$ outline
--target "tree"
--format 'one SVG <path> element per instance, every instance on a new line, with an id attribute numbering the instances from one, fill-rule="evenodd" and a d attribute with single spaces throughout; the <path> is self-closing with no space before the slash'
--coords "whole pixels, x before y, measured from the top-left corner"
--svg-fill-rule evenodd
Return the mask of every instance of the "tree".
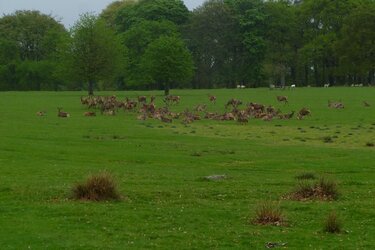
<path id="1" fill-rule="evenodd" d="M 128 84 L 133 86 L 137 85 L 138 87 L 144 80 L 144 75 L 140 66 L 141 59 L 147 48 L 149 44 L 156 40 L 161 36 L 180 36 L 178 30 L 177 26 L 173 23 L 169 21 L 165 20 L 159 21 L 150 21 L 144 20 L 134 25 L 128 30 L 122 34 L 122 38 L 123 42 L 128 49 L 129 53 L 129 66 L 128 64 L 129 71 L 128 80 Z"/>
<path id="2" fill-rule="evenodd" d="M 152 42 L 148 47 L 142 59 L 141 66 L 148 78 L 149 82 L 155 82 L 163 86 L 164 86 L 165 95 L 169 95 L 170 88 L 178 86 L 191 80 L 194 68 L 192 58 L 190 53 L 181 39 L 174 36 L 163 36 Z"/>
<path id="3" fill-rule="evenodd" d="M 339 61 L 341 65 L 339 69 L 339 74 L 343 76 L 347 75 L 349 71 L 356 79 L 352 79 L 356 82 L 362 83 L 367 81 L 369 85 L 374 82 L 375 66 L 375 2 L 370 2 L 366 3 L 362 3 L 345 18 L 343 27 L 340 34 L 339 39 L 335 47 L 336 49 L 336 53 L 339 57 Z"/>
<path id="4" fill-rule="evenodd" d="M 14 13 L 0 18 L 0 37 L 2 38 L 0 42 L 0 81 L 1 89 L 10 90 L 15 90 L 19 89 L 26 90 L 56 89 L 54 84 L 63 80 L 52 77 L 57 68 L 53 58 L 57 51 L 61 40 L 67 33 L 63 25 L 50 16 L 41 13 L 37 11 L 17 11 Z"/>
<path id="5" fill-rule="evenodd" d="M 116 19 L 116 24 L 119 32 L 124 32 L 129 29 L 134 25 L 144 20 L 154 21 L 158 21 L 167 20 L 179 26 L 187 22 L 189 14 L 189 12 L 187 8 L 182 0 L 139 0 L 134 4 L 130 4 L 123 7 L 117 12 Z"/>
<path id="6" fill-rule="evenodd" d="M 187 39 L 189 48 L 192 52 L 195 63 L 197 67 L 196 74 L 193 81 L 193 87 L 200 87 L 211 88 L 215 86 L 229 87 L 228 83 L 236 81 L 235 72 L 233 72 L 234 66 L 237 62 L 235 60 L 237 53 L 236 48 L 241 47 L 241 35 L 238 33 L 239 27 L 229 7 L 221 0 L 211 0 L 206 2 L 200 7 L 195 9 L 192 13 L 189 21 L 185 29 L 184 34 Z"/>
<path id="7" fill-rule="evenodd" d="M 112 80 L 121 74 L 125 68 L 126 58 L 125 60 L 126 51 L 119 38 L 112 30 L 106 27 L 105 23 L 96 16 L 91 14 L 85 14 L 80 17 L 80 19 L 73 27 L 71 31 L 71 39 L 68 45 L 66 53 L 63 57 L 65 65 L 68 67 L 69 74 L 76 80 L 88 83 L 88 94 L 93 95 L 94 88 L 96 83 L 101 80 Z"/>

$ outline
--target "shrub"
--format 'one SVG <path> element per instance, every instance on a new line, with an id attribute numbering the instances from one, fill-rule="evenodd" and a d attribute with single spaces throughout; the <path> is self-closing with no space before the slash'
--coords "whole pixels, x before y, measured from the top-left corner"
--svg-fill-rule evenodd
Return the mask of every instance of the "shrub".
<path id="1" fill-rule="evenodd" d="M 316 177 L 314 173 L 308 172 L 304 172 L 294 177 L 297 179 L 304 180 L 312 179 L 316 179 Z"/>
<path id="2" fill-rule="evenodd" d="M 99 201 L 108 200 L 120 200 L 120 195 L 117 189 L 117 186 L 112 175 L 107 172 L 102 172 L 97 174 L 89 176 L 86 181 L 82 183 L 78 183 L 72 188 L 73 198 L 83 200 Z"/>
<path id="3" fill-rule="evenodd" d="M 334 233 L 340 233 L 342 230 L 342 224 L 337 215 L 335 211 L 331 212 L 325 220 L 324 225 L 324 230 L 325 232 Z"/>
<path id="4" fill-rule="evenodd" d="M 271 202 L 264 202 L 257 207 L 255 214 L 255 218 L 253 219 L 253 223 L 255 224 L 268 225 L 274 225 L 279 226 L 284 224 L 285 220 L 279 205 Z"/>

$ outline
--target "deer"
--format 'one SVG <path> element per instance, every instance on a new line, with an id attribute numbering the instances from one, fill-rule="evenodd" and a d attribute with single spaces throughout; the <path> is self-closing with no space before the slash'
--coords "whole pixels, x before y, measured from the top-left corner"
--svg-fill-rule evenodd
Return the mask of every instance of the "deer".
<path id="1" fill-rule="evenodd" d="M 85 112 L 84 115 L 85 116 L 89 117 L 96 116 L 96 113 L 94 112 Z"/>
<path id="2" fill-rule="evenodd" d="M 284 104 L 287 104 L 288 102 L 288 97 L 286 96 L 278 96 L 276 97 L 279 102 L 284 102 Z"/>
<path id="3" fill-rule="evenodd" d="M 43 116 L 47 113 L 44 111 L 39 111 L 35 114 L 38 116 Z"/>
<path id="4" fill-rule="evenodd" d="M 367 101 L 363 101 L 363 105 L 366 107 L 370 107 L 371 106 Z"/>
<path id="5" fill-rule="evenodd" d="M 305 108 L 303 108 L 298 112 L 297 117 L 300 121 L 301 120 L 306 116 L 311 115 L 311 111 L 308 109 L 304 107 Z"/>
<path id="6" fill-rule="evenodd" d="M 62 109 L 63 108 L 58 108 L 58 115 L 57 113 L 58 117 L 66 118 L 70 117 L 70 114 L 66 112 L 61 111 Z"/>
<path id="7" fill-rule="evenodd" d="M 146 102 L 147 98 L 146 96 L 138 96 L 138 101 L 139 103 L 143 103 Z"/>
<path id="8" fill-rule="evenodd" d="M 212 95 L 208 95 L 209 99 L 210 102 L 216 104 L 217 97 Z"/>

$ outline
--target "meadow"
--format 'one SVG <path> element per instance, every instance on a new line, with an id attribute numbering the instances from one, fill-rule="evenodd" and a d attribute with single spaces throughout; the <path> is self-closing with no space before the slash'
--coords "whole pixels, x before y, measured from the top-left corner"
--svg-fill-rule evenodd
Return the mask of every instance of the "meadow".
<path id="1" fill-rule="evenodd" d="M 231 98 L 238 98 L 246 103 L 250 101 L 273 105 L 286 112 L 308 107 L 312 115 L 302 119 L 264 121 L 252 119 L 246 124 L 240 124 L 235 121 L 222 121 L 202 120 L 185 125 L 178 120 L 168 123 L 150 119 L 139 121 L 136 113 L 121 111 L 115 116 L 84 117 L 83 113 L 88 109 L 80 104 L 80 97 L 86 92 L 0 92 L 0 249 L 170 249 L 264 249 L 267 242 L 284 242 L 289 249 L 375 249 L 375 147 L 370 146 L 375 142 L 375 88 L 298 88 L 290 90 L 248 89 L 218 90 L 172 90 L 172 94 L 181 96 L 181 102 L 171 108 L 177 112 L 205 103 L 210 111 L 224 111 L 224 104 Z M 71 200 L 71 189 L 74 184 L 85 179 L 89 174 L 106 170 L 114 175 L 124 199 L 119 201 L 99 202 Z M 311 200 L 301 201 L 285 199 L 285 195 L 291 192 L 297 183 L 295 175 L 308 172 L 336 180 L 340 193 L 339 199 L 332 201 Z M 257 225 L 251 222 L 257 206 L 265 201 L 278 202 L 288 222 L 285 226 Z M 323 233 L 323 221 L 331 211 L 336 211 L 343 223 L 343 231 L 338 234 Z M 156 95 L 157 106 L 162 106 L 162 91 L 141 92 L 125 91 L 121 92 L 96 92 L 97 96 L 115 94 L 118 98 Z M 346 105 L 343 110 L 328 109 L 327 100 L 341 101 Z M 219 181 L 204 181 L 203 177 L 217 174 L 229 177 Z M 72 114 L 70 118 L 57 118 L 57 106 Z M 276 95 L 287 95 L 290 103 L 285 105 L 277 102 Z M 217 95 L 217 104 L 209 103 L 207 94 Z M 47 111 L 44 117 L 36 116 L 36 111 Z M 363 107 L 363 100 L 367 101 L 373 106 Z"/>

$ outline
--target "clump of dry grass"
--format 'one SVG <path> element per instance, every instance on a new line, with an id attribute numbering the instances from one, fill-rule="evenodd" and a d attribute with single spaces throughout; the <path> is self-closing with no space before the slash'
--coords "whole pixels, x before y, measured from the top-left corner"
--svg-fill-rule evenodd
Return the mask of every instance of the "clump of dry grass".
<path id="1" fill-rule="evenodd" d="M 113 177 L 110 173 L 106 172 L 102 172 L 97 174 L 89 176 L 85 182 L 75 184 L 72 189 L 72 194 L 74 199 L 95 201 L 114 200 L 119 200 L 121 197 L 118 191 L 116 183 Z"/>
<path id="2" fill-rule="evenodd" d="M 295 191 L 291 194 L 291 198 L 298 200 L 318 199 L 323 200 L 335 200 L 339 197 L 339 193 L 338 189 L 337 184 L 335 181 L 328 179 L 322 177 L 318 180 L 314 182 L 310 182 L 304 181 L 298 183 L 296 189 L 295 187 Z"/>
<path id="3" fill-rule="evenodd" d="M 274 203 L 270 202 L 265 202 L 260 204 L 257 208 L 255 212 L 255 218 L 251 221 L 255 224 L 266 225 L 273 225 L 277 226 L 284 225 L 285 223 L 285 218 L 280 208 L 279 204 Z"/>
<path id="4" fill-rule="evenodd" d="M 331 212 L 325 220 L 324 223 L 324 231 L 330 233 L 340 233 L 342 230 L 342 224 L 337 215 L 335 211 Z"/>

